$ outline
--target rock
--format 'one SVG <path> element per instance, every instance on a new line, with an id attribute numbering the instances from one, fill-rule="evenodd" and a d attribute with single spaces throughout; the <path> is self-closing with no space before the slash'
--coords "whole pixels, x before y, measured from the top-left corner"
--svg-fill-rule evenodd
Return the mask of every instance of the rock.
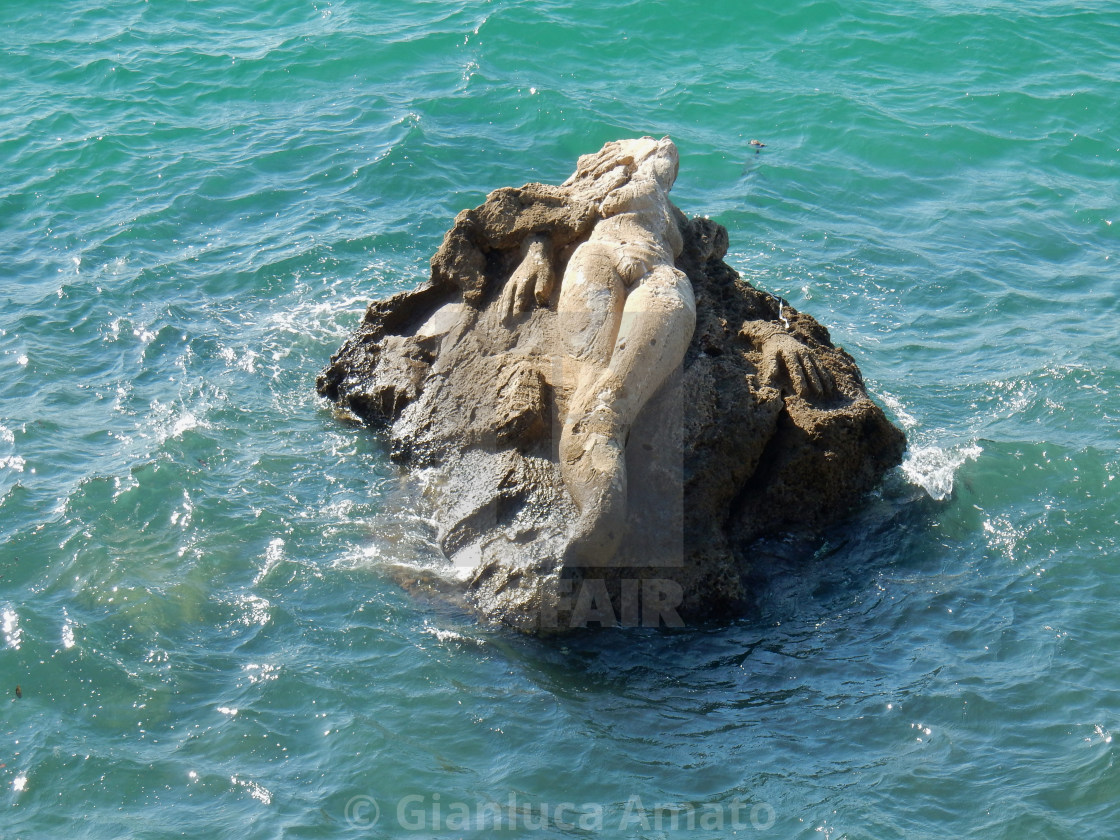
<path id="1" fill-rule="evenodd" d="M 666 197 L 677 169 L 672 142 L 645 139 L 614 142 L 579 160 L 576 173 L 560 186 L 533 184 L 494 191 L 480 207 L 460 212 L 432 261 L 431 278 L 418 288 L 369 305 L 365 318 L 317 380 L 319 393 L 387 432 L 394 460 L 435 471 L 425 490 L 461 600 L 484 615 L 526 630 L 549 631 L 590 624 L 670 624 L 734 614 L 749 602 L 753 544 L 786 531 L 809 532 L 841 519 L 901 459 L 906 439 L 868 397 L 858 367 L 815 320 L 742 280 L 725 262 L 728 232 L 710 219 L 685 217 Z"/>

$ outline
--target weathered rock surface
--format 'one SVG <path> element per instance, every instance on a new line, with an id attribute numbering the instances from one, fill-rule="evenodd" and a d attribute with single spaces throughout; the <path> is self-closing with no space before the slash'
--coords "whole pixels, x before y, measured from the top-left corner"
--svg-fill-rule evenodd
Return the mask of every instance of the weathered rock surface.
<path id="1" fill-rule="evenodd" d="M 906 440 L 869 398 L 854 361 L 815 320 L 745 282 L 724 262 L 728 232 L 716 222 L 671 211 L 684 246 L 674 262 L 691 283 L 696 305 L 695 327 L 682 364 L 643 408 L 625 436 L 626 524 L 618 551 L 591 559 L 571 552 L 572 528 L 582 513 L 562 475 L 558 449 L 570 387 L 561 373 L 559 298 L 570 256 L 604 218 L 603 201 L 637 170 L 619 153 L 631 147 L 608 144 L 598 155 L 585 156 L 564 186 L 534 184 L 497 190 L 477 209 L 461 211 L 432 260 L 431 278 L 419 288 L 371 303 L 362 322 L 317 380 L 318 392 L 367 421 L 387 429 L 394 458 L 409 465 L 431 467 L 439 478 L 428 483 L 427 500 L 440 527 L 439 540 L 464 601 L 485 615 L 528 630 L 560 629 L 589 622 L 635 624 L 695 620 L 733 613 L 749 600 L 746 581 L 752 571 L 752 542 L 785 531 L 817 528 L 843 517 L 901 458 Z M 535 288 L 510 285 L 528 266 L 539 276 Z"/>

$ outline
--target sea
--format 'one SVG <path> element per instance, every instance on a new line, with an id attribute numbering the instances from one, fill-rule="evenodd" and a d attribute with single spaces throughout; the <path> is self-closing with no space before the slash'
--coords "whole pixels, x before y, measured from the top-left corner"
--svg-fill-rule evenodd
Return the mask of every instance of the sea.
<path id="1" fill-rule="evenodd" d="M 117 0 L 0 0 L 0 739 L 0 838 L 783 838 L 875 840 L 1115 838 L 1120 806 L 1120 595 L 1120 5 L 1102 0 L 618 0 Z M 615 138 L 671 135 L 681 153 L 675 203 L 728 227 L 731 264 L 750 282 L 815 316 L 858 362 L 870 392 L 910 439 L 904 464 L 808 557 L 763 570 L 754 607 L 735 620 L 681 628 L 592 630 L 541 640 L 404 589 L 391 569 L 437 559 L 430 520 L 399 500 L 400 473 L 382 436 L 339 415 L 314 392 L 314 378 L 375 298 L 417 286 L 453 217 L 497 187 L 564 180 L 578 157 Z"/>

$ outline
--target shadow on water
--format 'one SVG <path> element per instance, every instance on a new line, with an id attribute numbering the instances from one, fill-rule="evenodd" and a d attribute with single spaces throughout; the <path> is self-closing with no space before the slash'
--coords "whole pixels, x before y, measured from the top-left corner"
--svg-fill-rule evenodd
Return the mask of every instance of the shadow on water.
<path id="1" fill-rule="evenodd" d="M 857 649 L 859 631 L 883 604 L 884 578 L 920 589 L 926 576 L 941 573 L 939 552 L 929 550 L 938 512 L 943 506 L 896 474 L 890 475 L 882 488 L 848 519 L 815 536 L 787 536 L 758 543 L 754 572 L 748 577 L 754 600 L 741 616 L 674 628 L 585 628 L 554 636 L 529 636 L 507 628 L 479 622 L 476 616 L 429 596 L 426 607 L 436 612 L 435 621 L 459 628 L 512 663 L 520 663 L 530 679 L 543 682 L 550 691 L 625 693 L 678 679 L 703 685 L 702 671 L 750 668 L 753 660 L 766 658 L 807 659 L 825 651 L 822 627 L 844 621 L 847 614 L 853 626 L 844 634 Z"/>

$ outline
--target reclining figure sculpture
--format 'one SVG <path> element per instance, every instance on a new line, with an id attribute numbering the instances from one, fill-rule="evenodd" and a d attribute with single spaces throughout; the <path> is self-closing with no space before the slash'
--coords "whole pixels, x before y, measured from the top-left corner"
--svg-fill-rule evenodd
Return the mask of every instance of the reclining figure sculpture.
<path id="1" fill-rule="evenodd" d="M 564 593 L 593 581 L 599 603 L 609 598 L 615 615 L 624 614 L 627 581 L 655 578 L 676 588 L 682 617 L 709 617 L 737 610 L 748 600 L 757 540 L 789 528 L 813 528 L 839 518 L 900 459 L 906 440 L 868 397 L 855 364 L 814 320 L 744 282 L 722 260 L 727 248 L 727 230 L 705 218 L 688 219 L 668 198 L 680 165 L 673 142 L 646 138 L 611 142 L 579 160 L 575 173 L 559 186 L 535 184 L 497 190 L 479 207 L 461 212 L 432 260 L 432 278 L 416 289 L 370 305 L 362 324 L 318 379 L 319 392 L 368 421 L 387 426 L 393 455 L 398 461 L 437 468 L 425 491 L 443 552 L 457 570 L 464 601 L 487 615 L 530 630 L 571 601 Z"/>

